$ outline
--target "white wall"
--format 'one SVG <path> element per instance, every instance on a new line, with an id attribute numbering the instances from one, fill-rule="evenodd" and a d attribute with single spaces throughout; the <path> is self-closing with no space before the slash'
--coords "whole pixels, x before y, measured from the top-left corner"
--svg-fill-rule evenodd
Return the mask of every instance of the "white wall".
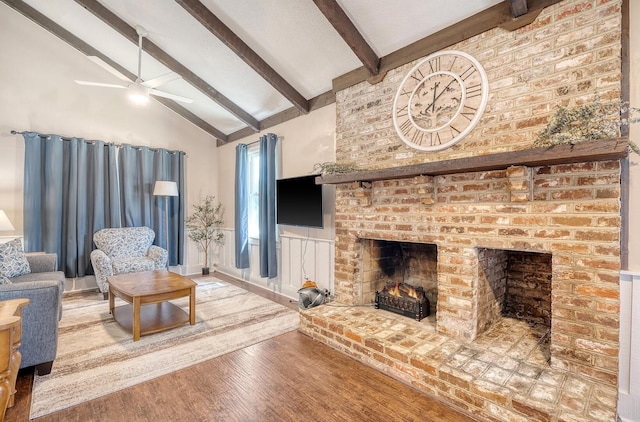
<path id="1" fill-rule="evenodd" d="M 313 167 L 316 163 L 335 162 L 335 129 L 336 125 L 335 104 L 331 104 L 313 112 L 225 146 L 220 147 L 218 158 L 219 200 L 225 205 L 225 224 L 227 241 L 218 261 L 219 270 L 248 281 L 272 291 L 280 293 L 293 298 L 297 298 L 296 291 L 304 282 L 304 273 L 320 287 L 333 291 L 333 241 L 335 237 L 334 219 L 335 209 L 335 190 L 333 186 L 323 186 L 324 212 L 324 229 L 311 229 L 288 226 L 279 226 L 280 239 L 279 243 L 278 278 L 271 280 L 259 277 L 257 248 L 254 241 L 251 242 L 250 269 L 243 271 L 234 269 L 233 250 L 233 238 L 235 146 L 239 143 L 250 143 L 258 140 L 261 135 L 271 132 L 278 135 L 281 151 L 281 178 L 300 176 L 314 173 Z"/>
<path id="2" fill-rule="evenodd" d="M 4 4 L 0 2 L 0 50 L 3 54 L 0 69 L 0 172 L 0 209 L 4 209 L 16 228 L 15 233 L 2 233 L 2 235 L 22 234 L 24 143 L 21 135 L 10 135 L 11 130 L 41 132 L 121 143 L 159 147 L 186 152 L 186 205 L 190 211 L 192 204 L 208 194 L 218 196 L 218 173 L 216 167 L 218 151 L 215 139 L 152 99 L 145 107 L 133 106 L 121 90 L 82 86 L 75 84 L 73 79 L 101 81 L 108 78 L 108 73 L 90 61 L 82 54 Z M 177 269 L 183 272 L 198 271 L 203 261 L 194 245 L 188 245 L 184 268 Z"/>
<path id="3" fill-rule="evenodd" d="M 640 157 L 633 152 L 629 157 L 630 176 L 629 231 L 629 271 L 640 272 L 640 267 L 640 227 Z M 640 88 L 639 84 L 640 78 L 640 26 L 636 23 L 640 22 L 640 2 L 634 0 L 630 0 L 630 64 L 631 71 L 630 72 L 630 103 L 632 107 L 640 108 Z M 640 123 L 630 125 L 630 139 L 640 146 Z"/>
<path id="4" fill-rule="evenodd" d="M 640 235 L 640 170 L 640 157 L 633 152 L 629 157 L 630 196 L 629 205 L 629 272 L 622 272 L 620 279 L 620 351 L 618 416 L 623 422 L 640 421 L 640 362 L 637 358 L 640 354 L 640 300 Z M 640 20 L 640 3 L 634 0 L 630 0 L 630 85 L 630 105 L 640 109 L 640 88 L 637 83 L 640 79 L 640 28 L 637 24 Z M 630 139 L 640 145 L 640 124 L 634 124 L 629 127 Z"/>
<path id="5" fill-rule="evenodd" d="M 335 143 L 336 111 L 335 104 L 331 104 L 308 114 L 273 127 L 264 131 L 219 148 L 219 178 L 224 181 L 219 188 L 221 202 L 225 205 L 225 227 L 233 228 L 234 196 L 234 189 L 235 147 L 240 143 L 248 144 L 258 140 L 264 133 L 273 133 L 278 136 L 281 150 L 281 170 L 279 178 L 285 178 L 313 174 L 315 163 L 331 162 L 335 161 Z M 334 223 L 333 218 L 335 207 L 333 186 L 324 186 L 324 205 L 325 221 L 323 230 L 311 229 L 310 236 L 327 239 L 334 239 Z M 307 229 L 291 227 L 280 227 L 284 233 L 291 233 L 303 236 L 307 236 Z"/>

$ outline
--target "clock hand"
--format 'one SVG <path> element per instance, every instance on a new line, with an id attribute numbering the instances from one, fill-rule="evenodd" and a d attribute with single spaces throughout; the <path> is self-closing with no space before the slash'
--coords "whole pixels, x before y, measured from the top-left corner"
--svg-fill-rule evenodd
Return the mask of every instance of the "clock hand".
<path id="1" fill-rule="evenodd" d="M 433 101 L 431 105 L 432 111 L 433 113 L 435 110 L 435 103 L 438 97 L 436 95 L 438 85 L 439 87 L 439 82 L 437 82 L 434 84 L 433 97 Z"/>
<path id="2" fill-rule="evenodd" d="M 434 100 L 434 105 L 435 103 L 435 102 L 442 94 L 448 90 L 450 86 L 456 79 L 452 79 L 446 86 L 442 91 Z"/>

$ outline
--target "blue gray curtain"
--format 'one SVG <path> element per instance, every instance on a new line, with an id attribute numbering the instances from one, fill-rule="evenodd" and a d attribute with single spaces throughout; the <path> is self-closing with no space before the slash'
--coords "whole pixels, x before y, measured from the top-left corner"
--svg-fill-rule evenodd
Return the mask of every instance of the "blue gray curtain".
<path id="1" fill-rule="evenodd" d="M 81 277 L 92 273 L 90 253 L 93 248 L 93 232 L 105 227 L 118 227 L 120 223 L 120 209 L 117 176 L 115 146 L 100 141 L 88 142 L 80 138 L 63 138 L 57 135 L 44 135 L 26 131 L 23 135 L 25 142 L 24 198 L 24 247 L 27 252 L 37 251 L 54 252 L 58 254 L 58 267 L 65 272 L 65 277 Z"/>
<path id="2" fill-rule="evenodd" d="M 124 143 L 118 151 L 119 165 L 121 204 L 121 213 L 124 226 L 146 226 L 152 228 L 156 234 L 154 243 L 164 248 L 168 243 L 169 265 L 174 266 L 183 263 L 184 249 L 184 194 L 184 153 L 180 151 L 169 151 L 165 149 L 154 149 L 146 147 L 135 147 Z M 165 197 L 152 196 L 155 180 L 176 181 L 178 188 L 178 197 L 168 197 L 168 206 L 165 210 Z M 164 223 L 168 215 L 168 233 Z"/>
<path id="3" fill-rule="evenodd" d="M 260 137 L 259 189 L 259 239 L 260 273 L 261 277 L 273 278 L 277 276 L 277 250 L 276 243 L 277 239 L 276 222 L 276 177 L 277 171 L 276 164 L 276 156 L 277 136 L 272 132 Z"/>
<path id="4" fill-rule="evenodd" d="M 234 219 L 235 241 L 235 266 L 239 269 L 249 268 L 249 246 L 248 223 L 248 159 L 248 146 L 244 144 L 236 145 L 235 189 L 235 206 Z"/>

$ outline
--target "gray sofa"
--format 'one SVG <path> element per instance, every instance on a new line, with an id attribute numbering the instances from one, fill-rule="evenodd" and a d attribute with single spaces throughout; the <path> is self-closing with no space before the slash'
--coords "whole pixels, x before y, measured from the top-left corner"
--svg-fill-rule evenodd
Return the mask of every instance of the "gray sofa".
<path id="1" fill-rule="evenodd" d="M 62 315 L 62 296 L 64 289 L 65 277 L 63 272 L 57 271 L 57 254 L 26 254 L 31 269 L 31 273 L 16 277 L 10 278 L 11 284 L 0 284 L 0 300 L 27 298 L 31 302 L 23 309 L 22 328 L 22 336 L 20 349 L 22 356 L 20 368 L 36 366 L 36 371 L 40 376 L 50 373 L 57 352 L 58 332 L 58 323 Z"/>

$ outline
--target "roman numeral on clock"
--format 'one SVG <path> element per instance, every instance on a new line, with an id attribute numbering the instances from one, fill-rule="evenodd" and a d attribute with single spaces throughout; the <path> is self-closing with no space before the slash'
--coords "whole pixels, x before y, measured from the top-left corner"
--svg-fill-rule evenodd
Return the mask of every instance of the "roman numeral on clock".
<path id="1" fill-rule="evenodd" d="M 469 87 L 466 92 L 468 98 L 479 96 L 482 94 L 482 88 L 481 84 L 477 84 Z"/>
<path id="2" fill-rule="evenodd" d="M 413 127 L 412 122 L 408 119 L 407 119 L 400 125 L 400 129 L 402 133 L 406 136 L 408 135 Z"/>
<path id="3" fill-rule="evenodd" d="M 421 82 L 424 78 L 424 76 L 420 69 L 418 69 L 410 76 L 414 79 L 419 82 Z M 415 75 L 417 74 L 418 76 Z"/>
<path id="4" fill-rule="evenodd" d="M 474 65 L 470 65 L 465 71 L 460 74 L 461 79 L 464 81 L 465 81 L 474 74 L 477 70 Z"/>
<path id="5" fill-rule="evenodd" d="M 398 109 L 397 108 L 396 115 L 397 117 L 401 117 L 408 116 L 408 104 L 403 107 Z"/>
<path id="6" fill-rule="evenodd" d="M 429 61 L 431 72 L 436 72 L 440 71 L 441 65 L 441 61 L 440 57 L 437 57 L 432 60 Z"/>

